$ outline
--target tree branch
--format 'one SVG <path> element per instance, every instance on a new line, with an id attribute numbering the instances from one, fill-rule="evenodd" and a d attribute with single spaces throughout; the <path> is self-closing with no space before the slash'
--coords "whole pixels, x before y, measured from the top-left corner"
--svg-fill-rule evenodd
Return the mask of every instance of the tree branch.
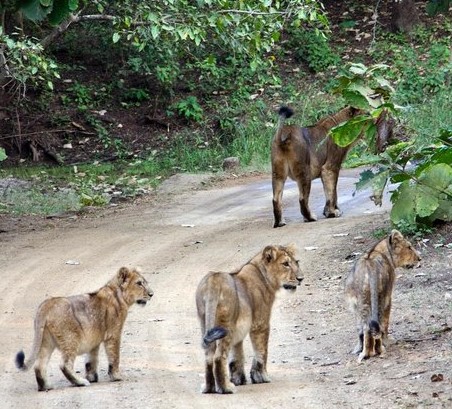
<path id="1" fill-rule="evenodd" d="M 85 15 L 81 16 L 78 14 L 70 14 L 67 20 L 64 21 L 54 29 L 51 33 L 41 40 L 41 45 L 45 48 L 47 47 L 61 35 L 67 30 L 72 23 L 78 23 L 84 21 L 91 21 L 98 20 L 109 21 L 113 21 L 114 16 L 106 15 L 98 14 L 100 15 Z"/>

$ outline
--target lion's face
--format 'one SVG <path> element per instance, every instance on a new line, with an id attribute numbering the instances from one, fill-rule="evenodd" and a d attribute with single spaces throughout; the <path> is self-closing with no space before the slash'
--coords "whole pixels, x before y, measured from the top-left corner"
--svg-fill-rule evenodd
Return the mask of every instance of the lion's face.
<path id="1" fill-rule="evenodd" d="M 419 264 L 421 258 L 419 254 L 413 247 L 409 241 L 405 239 L 401 233 L 394 229 L 391 233 L 389 240 L 392 249 L 392 253 L 394 261 L 397 267 L 411 268 Z"/>
<path id="2" fill-rule="evenodd" d="M 131 270 L 126 268 L 127 267 L 122 267 L 118 273 L 118 281 L 121 283 L 120 286 L 122 290 L 124 298 L 126 299 L 129 305 L 136 303 L 143 306 L 150 300 L 153 295 L 153 292 L 148 283 L 146 279 L 135 269 Z"/>
<path id="3" fill-rule="evenodd" d="M 282 246 L 269 246 L 264 249 L 264 256 L 268 264 L 267 267 L 267 271 L 277 279 L 283 289 L 295 291 L 303 279 L 299 267 L 299 262 L 295 257 L 295 247 L 291 245 L 286 247 Z"/>

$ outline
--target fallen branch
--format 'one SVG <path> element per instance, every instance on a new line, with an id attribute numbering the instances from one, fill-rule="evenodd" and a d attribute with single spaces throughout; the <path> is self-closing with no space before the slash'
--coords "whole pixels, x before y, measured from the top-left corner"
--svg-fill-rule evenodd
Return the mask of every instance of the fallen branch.
<path id="1" fill-rule="evenodd" d="M 44 48 L 48 47 L 51 43 L 68 29 L 70 25 L 74 23 L 78 23 L 84 21 L 92 21 L 96 20 L 101 21 L 114 21 L 114 16 L 100 14 L 98 15 L 85 15 L 81 16 L 78 14 L 70 14 L 68 19 L 64 21 L 59 25 L 49 34 L 41 40 L 41 44 Z"/>
<path id="2" fill-rule="evenodd" d="M 8 135 L 0 137 L 0 140 L 10 139 L 13 138 L 25 136 L 36 135 L 52 133 L 59 133 L 63 132 L 72 133 L 76 132 L 81 134 L 88 135 L 96 135 L 96 133 L 92 132 L 78 130 L 66 129 L 60 129 L 58 130 L 47 130 L 31 132 L 18 134 Z"/>

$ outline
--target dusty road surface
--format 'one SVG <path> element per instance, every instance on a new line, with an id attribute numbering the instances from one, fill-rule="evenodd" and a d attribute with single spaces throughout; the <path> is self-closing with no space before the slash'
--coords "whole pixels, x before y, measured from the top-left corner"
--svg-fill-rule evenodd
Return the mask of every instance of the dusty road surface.
<path id="1" fill-rule="evenodd" d="M 351 352 L 356 340 L 354 322 L 343 301 L 343 281 L 357 253 L 367 250 L 376 240 L 373 231 L 388 227 L 388 199 L 382 208 L 375 207 L 365 192 L 352 197 L 357 172 L 344 172 L 340 179 L 340 203 L 344 214 L 342 218 L 326 220 L 321 215 L 324 201 L 320 181 L 314 183 L 311 203 L 320 220 L 315 223 L 303 223 L 299 214 L 294 183 L 289 184 L 284 196 L 287 227 L 272 229 L 271 186 L 268 174 L 212 183 L 200 177 L 177 176 L 167 181 L 153 198 L 96 213 L 86 218 L 49 220 L 35 225 L 2 226 L 0 237 L 0 340 L 0 408 L 309 408 L 452 408 L 452 300 L 452 250 L 444 246 L 432 251 L 433 242 L 418 246 L 423 256 L 423 266 L 415 270 L 400 270 L 394 298 L 389 349 L 385 358 L 373 358 L 359 365 Z M 194 300 L 195 289 L 201 277 L 210 270 L 230 271 L 241 265 L 268 244 L 285 244 L 296 243 L 305 280 L 294 294 L 280 292 L 273 311 L 268 366 L 271 383 L 238 387 L 235 395 L 202 395 L 199 390 L 203 380 L 203 353 Z M 90 292 L 100 287 L 123 265 L 141 267 L 156 295 L 146 307 L 133 306 L 125 325 L 121 350 L 122 382 L 109 383 L 105 354 L 101 351 L 99 382 L 86 387 L 71 387 L 59 369 L 59 353 L 53 354 L 48 373 L 55 389 L 48 392 L 37 392 L 33 371 L 19 372 L 14 365 L 15 353 L 22 348 L 29 355 L 33 336 L 33 317 L 39 303 L 46 297 Z M 251 347 L 246 339 L 247 371 L 251 363 Z M 76 360 L 76 369 L 83 372 L 83 357 Z"/>

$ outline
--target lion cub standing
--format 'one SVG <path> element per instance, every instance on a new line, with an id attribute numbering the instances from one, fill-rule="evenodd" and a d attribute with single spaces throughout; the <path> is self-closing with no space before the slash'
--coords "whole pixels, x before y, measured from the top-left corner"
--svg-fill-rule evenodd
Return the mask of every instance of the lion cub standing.
<path id="1" fill-rule="evenodd" d="M 205 385 L 202 393 L 219 393 L 226 394 L 234 392 L 234 385 L 242 385 L 246 383 L 244 360 L 243 340 L 249 334 L 255 354 L 250 373 L 252 383 L 263 383 L 270 382 L 266 369 L 270 328 L 270 315 L 276 293 L 281 287 L 288 290 L 295 290 L 302 280 L 299 269 L 298 262 L 295 258 L 295 250 L 293 246 L 267 246 L 240 269 L 234 273 L 211 272 L 202 279 L 196 291 L 196 304 L 201 327 L 206 359 L 205 366 Z M 229 375 L 227 365 L 228 355 L 229 359 Z"/>
<path id="2" fill-rule="evenodd" d="M 49 360 L 55 348 L 61 351 L 62 358 L 61 369 L 66 378 L 75 386 L 85 386 L 98 381 L 97 367 L 98 363 L 98 355 L 100 344 L 104 343 L 109 365 L 108 371 L 111 381 L 120 381 L 119 370 L 120 346 L 122 329 L 130 306 L 136 303 L 144 305 L 151 299 L 153 293 L 144 277 L 137 271 L 122 267 L 117 273 L 106 285 L 95 292 L 67 297 L 58 297 L 47 299 L 39 306 L 34 323 L 35 333 L 31 355 L 25 363 L 25 354 L 21 350 L 16 356 L 16 364 L 19 369 L 26 370 L 37 360 L 37 364 L 34 368 L 39 391 L 46 391 L 52 389 L 47 379 L 46 368 Z M 87 353 L 86 367 L 86 378 L 82 378 L 75 373 L 73 367 L 76 356 Z"/>
<path id="3" fill-rule="evenodd" d="M 358 361 L 383 353 L 387 339 L 392 295 L 395 279 L 395 268 L 400 267 L 410 268 L 417 264 L 421 259 L 418 253 L 399 231 L 393 230 L 389 236 L 381 241 L 373 248 L 359 259 L 346 280 L 345 288 L 346 298 L 352 311 L 356 315 L 359 333 L 359 341 L 353 353 L 359 354 Z"/>

